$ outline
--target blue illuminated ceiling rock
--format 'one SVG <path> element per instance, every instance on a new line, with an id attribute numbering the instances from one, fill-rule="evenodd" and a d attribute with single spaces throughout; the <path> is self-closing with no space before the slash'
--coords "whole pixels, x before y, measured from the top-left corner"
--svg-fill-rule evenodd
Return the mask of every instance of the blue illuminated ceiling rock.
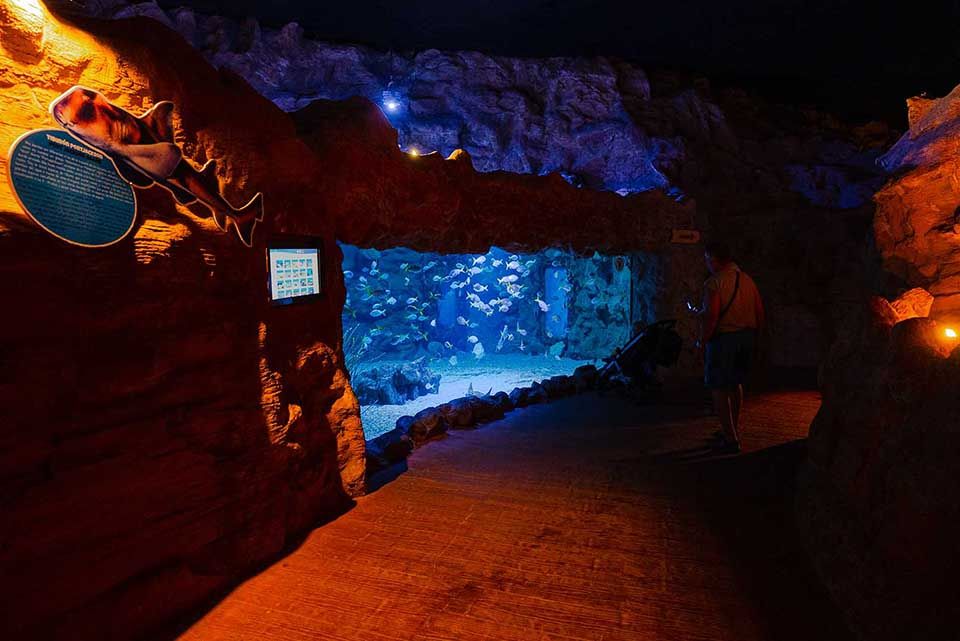
<path id="1" fill-rule="evenodd" d="M 540 174 L 561 171 L 588 187 L 628 193 L 660 188 L 700 199 L 722 197 L 726 206 L 746 178 L 755 190 L 774 200 L 793 191 L 817 206 L 851 210 L 869 203 L 869 196 L 879 184 L 873 162 L 878 152 L 827 119 L 817 122 L 817 114 L 781 113 L 735 92 L 714 92 L 707 83 L 666 74 L 651 78 L 638 66 L 607 58 L 522 59 L 491 56 L 479 52 L 426 50 L 418 53 L 379 52 L 362 46 L 325 43 L 307 38 L 294 22 L 278 30 L 262 28 L 253 18 L 243 21 L 199 14 L 185 8 L 165 12 L 152 2 L 133 4 L 109 2 L 115 7 L 101 12 L 118 16 L 145 15 L 162 21 L 178 31 L 216 66 L 232 70 L 285 110 L 299 110 L 317 99 L 340 100 L 360 95 L 384 107 L 403 147 L 449 154 L 459 148 L 469 152 L 477 170 Z"/>
<path id="2" fill-rule="evenodd" d="M 336 99 L 359 95 L 381 105 L 398 133 L 392 144 L 445 154 L 458 147 L 468 151 L 477 169 L 529 173 L 561 172 L 570 184 L 629 193 L 661 187 L 669 197 L 696 202 L 696 225 L 732 242 L 739 258 L 751 269 L 768 298 L 775 338 L 770 358 L 782 365 L 814 367 L 831 337 L 836 307 L 822 304 L 823 291 L 858 291 L 872 270 L 866 237 L 873 211 L 870 195 L 884 182 L 885 172 L 874 162 L 892 135 L 881 123 L 852 128 L 812 109 L 771 104 L 741 90 L 712 88 L 708 82 L 678 74 L 650 72 L 612 59 L 508 59 L 471 52 L 424 51 L 417 54 L 384 53 L 358 46 L 322 43 L 305 37 L 296 23 L 277 29 L 262 28 L 253 20 L 237 21 L 177 8 L 161 16 L 216 65 L 235 72 L 284 109 L 296 111 L 317 98 Z M 413 229 L 391 242 L 389 231 L 376 228 L 376 215 L 357 207 L 355 224 L 372 226 L 366 231 L 351 229 L 353 241 L 397 245 L 416 235 Z M 104 15 L 158 15 L 157 5 L 107 1 L 112 7 Z M 429 192 L 429 182 L 405 191 L 419 209 L 428 209 L 444 199 Z M 515 212 L 523 228 L 514 230 L 518 238 L 535 224 L 527 220 L 553 204 L 542 200 Z M 654 204 L 643 204 L 644 216 L 658 216 Z M 487 224 L 494 216 L 488 212 L 474 224 Z"/>
<path id="3" fill-rule="evenodd" d="M 649 83 L 640 69 L 603 60 L 588 61 L 562 58 L 539 60 L 497 58 L 474 52 L 441 52 L 433 49 L 413 55 L 380 53 L 359 47 L 328 45 L 303 38 L 295 24 L 276 31 L 261 31 L 250 22 L 238 27 L 220 18 L 194 17 L 194 44 L 204 50 L 214 64 L 235 70 L 284 109 L 296 111 L 316 99 L 344 99 L 358 94 L 380 104 L 387 89 L 399 104 L 390 121 L 400 132 L 400 145 L 448 154 L 459 147 L 469 151 L 480 171 L 500 169 L 512 172 L 542 174 L 563 169 L 586 176 L 588 186 L 636 191 L 669 184 L 653 164 L 658 148 L 671 141 L 651 139 L 643 130 L 632 126 L 624 100 L 649 100 Z M 237 40 L 247 40 L 250 48 L 237 50 Z M 194 15 L 182 9 L 176 16 Z M 217 34 L 212 42 L 202 34 Z"/>
<path id="4" fill-rule="evenodd" d="M 541 177 L 500 171 L 481 173 L 474 169 L 469 155 L 461 151 L 445 160 L 439 153 L 413 158 L 397 149 L 395 132 L 378 108 L 362 98 L 341 101 L 314 101 L 310 106 L 293 114 L 301 140 L 314 152 L 320 165 L 331 168 L 316 189 L 316 209 L 336 216 L 338 240 L 357 246 L 383 248 L 402 246 L 421 251 L 441 251 L 447 253 L 485 253 L 492 245 L 519 251 L 562 245 L 583 253 L 601 252 L 656 251 L 668 247 L 671 228 L 696 225 L 692 203 L 678 203 L 658 189 L 623 197 L 607 192 L 574 188 L 557 174 Z"/>

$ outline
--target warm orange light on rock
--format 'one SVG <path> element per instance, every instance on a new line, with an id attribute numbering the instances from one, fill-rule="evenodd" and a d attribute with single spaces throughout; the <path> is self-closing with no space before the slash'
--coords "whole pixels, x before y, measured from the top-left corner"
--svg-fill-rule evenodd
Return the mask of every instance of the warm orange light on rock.
<path id="1" fill-rule="evenodd" d="M 43 10 L 40 4 L 39 0 L 8 0 L 13 9 L 24 19 L 34 21 L 43 19 Z"/>
<path id="2" fill-rule="evenodd" d="M 0 42 L 5 50 L 12 53 L 25 62 L 34 62 L 42 53 L 45 12 L 39 0 L 6 0 L 0 3 Z"/>

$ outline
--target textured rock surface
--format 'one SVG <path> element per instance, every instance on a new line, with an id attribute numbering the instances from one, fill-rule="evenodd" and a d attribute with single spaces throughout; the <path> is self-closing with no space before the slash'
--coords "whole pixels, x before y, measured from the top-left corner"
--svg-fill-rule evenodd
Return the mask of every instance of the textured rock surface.
<path id="1" fill-rule="evenodd" d="M 352 386 L 360 403 L 365 404 L 400 404 L 431 393 L 436 394 L 439 388 L 441 376 L 432 372 L 424 363 L 418 362 L 391 367 L 375 367 L 352 373 Z"/>
<path id="2" fill-rule="evenodd" d="M 283 78 L 282 91 L 259 90 L 284 105 L 284 96 L 318 97 L 325 86 L 356 95 L 356 73 L 368 73 L 383 88 L 382 56 L 351 47 L 333 48 L 304 41 L 295 27 L 276 32 L 147 7 L 142 11 L 170 21 L 210 57 L 233 52 L 238 57 L 219 73 L 154 20 L 85 25 L 97 38 L 34 13 L 30 2 L 0 4 L 0 148 L 31 127 L 50 126 L 45 104 L 78 81 L 101 90 L 120 105 L 137 112 L 161 98 L 177 102 L 177 136 L 191 160 L 220 159 L 219 180 L 232 201 L 264 190 L 269 214 L 250 252 L 196 211 L 177 207 L 161 189 L 141 194 L 141 216 L 131 239 L 97 253 L 68 247 L 41 232 L 20 213 L 0 175 L 0 296 L 11 311 L 0 320 L 0 474 L 4 479 L 1 558 L 3 635 L 19 639 L 43 632 L 54 638 L 102 638 L 143 632 L 197 603 L 280 550 L 289 537 L 339 509 L 363 487 L 363 439 L 354 397 L 342 366 L 340 316 L 344 293 L 335 249 L 328 252 L 328 296 L 316 305 L 274 310 L 265 303 L 263 240 L 270 232 L 306 233 L 367 246 L 407 245 L 428 250 L 476 252 L 491 246 L 569 245 L 581 251 L 650 251 L 665 297 L 660 311 L 676 311 L 698 282 L 698 248 L 667 246 L 670 227 L 705 226 L 693 207 L 652 190 L 625 198 L 572 187 L 561 178 L 474 172 L 468 155 L 409 157 L 399 151 L 397 133 L 368 101 L 317 102 L 289 118 L 228 69 L 268 85 Z M 630 190 L 669 184 L 693 196 L 713 227 L 733 238 L 773 304 L 781 364 L 810 364 L 835 306 L 823 310 L 823 291 L 847 281 L 834 279 L 845 251 L 859 247 L 871 207 L 857 196 L 875 179 L 868 165 L 881 132 L 847 130 L 815 114 L 779 113 L 732 92 L 719 95 L 666 78 L 648 82 L 639 71 L 611 63 L 551 62 L 542 85 L 534 67 L 472 55 L 426 53 L 408 60 L 409 88 L 410 125 L 399 123 L 403 145 L 414 135 L 445 153 L 455 144 L 472 150 L 482 169 L 563 170 L 584 184 Z M 416 442 L 445 432 L 444 417 L 435 409 L 413 418 L 408 433 Z M 428 88 L 461 86 L 470 74 L 482 80 L 476 94 L 451 107 Z M 556 112 L 566 99 L 540 104 L 539 91 L 580 95 L 588 113 Z M 548 400 L 548 386 L 517 391 L 518 405 Z M 319 64 L 333 50 L 358 63 Z M 466 116 L 496 97 L 483 122 Z M 905 384 L 894 392 L 912 403 L 916 387 Z M 590 150 L 568 162 L 559 149 Z"/>
<path id="3" fill-rule="evenodd" d="M 398 109 L 387 114 L 399 133 L 399 146 L 448 155 L 457 147 L 467 151 L 478 169 L 537 174 L 558 171 L 575 184 L 628 193 L 658 187 L 694 198 L 701 214 L 693 223 L 731 241 L 745 268 L 753 274 L 767 298 L 773 339 L 767 353 L 774 365 L 815 367 L 832 339 L 835 321 L 873 272 L 876 262 L 866 241 L 873 211 L 871 196 L 884 180 L 874 161 L 890 136 L 881 124 L 852 129 L 813 111 L 772 106 L 738 91 L 713 91 L 705 81 L 648 73 L 635 66 L 603 58 L 527 60 L 493 57 L 474 52 L 425 51 L 415 54 L 382 53 L 357 46 L 327 44 L 307 39 L 295 23 L 278 30 L 180 9 L 165 12 L 152 3 L 105 2 L 103 14 L 147 14 L 174 27 L 216 65 L 231 69 L 284 109 L 298 110 L 317 98 L 332 99 L 363 96 L 380 105 L 395 101 Z M 520 208 L 511 223 L 520 239 L 553 209 L 547 202 Z M 681 315 L 684 296 L 696 296 L 703 273 L 671 284 L 686 288 L 660 310 L 661 317 Z M 428 190 L 408 191 L 414 201 L 430 198 Z M 840 303 L 824 304 L 826 290 Z M 392 243 L 383 236 L 367 242 Z"/>
<path id="4" fill-rule="evenodd" d="M 364 99 L 356 98 L 340 102 L 319 100 L 293 115 L 302 139 L 315 153 L 326 171 L 320 179 L 315 207 L 335 217 L 337 238 L 352 245 L 380 248 L 402 246 L 422 251 L 485 253 L 492 245 L 519 252 L 563 245 L 581 253 L 625 254 L 645 251 L 648 261 L 660 266 L 650 285 L 658 295 L 646 313 L 654 317 L 674 316 L 688 294 L 698 289 L 702 271 L 702 249 L 696 245 L 670 244 L 671 229 L 697 227 L 697 213 L 691 202 L 678 203 L 657 189 L 623 197 L 613 193 L 574 188 L 556 174 L 540 177 L 499 171 L 476 173 L 466 152 L 455 152 L 445 161 L 438 153 L 413 158 L 397 149 L 397 134 L 378 108 Z M 690 347 L 695 328 L 688 320 L 680 328 Z M 696 365 L 690 348 L 679 366 L 688 370 Z"/>
<path id="5" fill-rule="evenodd" d="M 443 434 L 449 429 L 468 429 L 487 422 L 499 420 L 512 410 L 595 389 L 599 382 L 598 371 L 593 365 L 579 366 L 572 376 L 555 376 L 527 387 L 516 388 L 509 394 L 502 392 L 491 395 L 474 395 L 456 399 L 436 407 L 423 410 L 415 416 L 403 416 L 397 421 L 396 428 L 371 442 L 374 451 L 372 455 L 376 469 L 380 469 L 397 460 L 387 454 L 389 448 L 405 457 L 414 447 Z"/>
<path id="6" fill-rule="evenodd" d="M 958 213 L 960 186 L 956 177 L 960 168 L 960 87 L 956 87 L 948 96 L 937 100 L 913 99 L 909 104 L 910 129 L 882 158 L 883 167 L 897 175 L 876 194 L 877 211 L 874 227 L 877 244 L 882 254 L 885 269 L 897 275 L 906 285 L 924 287 L 935 296 L 932 313 L 936 316 L 960 316 L 960 219 Z"/>
<path id="7" fill-rule="evenodd" d="M 367 460 L 367 474 L 370 476 L 380 471 L 405 460 L 414 449 L 414 442 L 407 433 L 406 428 L 410 426 L 407 420 L 403 424 L 367 442 L 366 454 Z"/>
<path id="8" fill-rule="evenodd" d="M 956 577 L 960 569 L 955 543 L 960 537 L 960 494 L 956 461 L 960 448 L 958 404 L 960 357 L 956 339 L 946 335 L 960 316 L 960 257 L 957 240 L 957 206 L 960 196 L 957 179 L 960 132 L 960 87 L 941 100 L 919 98 L 908 101 L 910 129 L 880 161 L 895 176 L 876 194 L 875 239 L 888 277 L 881 290 L 907 291 L 891 303 L 876 297 L 862 314 L 850 316 L 822 370 L 824 404 L 811 429 L 809 458 L 797 507 L 807 544 L 823 576 L 861 638 L 876 641 L 910 638 L 946 640 L 956 637 Z"/>
<path id="9" fill-rule="evenodd" d="M 623 253 L 634 249 L 664 252 L 681 251 L 669 245 L 671 228 L 695 224 L 695 207 L 678 203 L 660 191 L 649 191 L 622 197 L 613 193 L 573 188 L 557 174 L 539 177 L 501 171 L 478 173 L 468 153 L 455 150 L 446 160 L 439 152 L 412 158 L 397 147 L 397 132 L 374 104 L 358 97 L 342 101 L 317 100 L 293 115 L 301 138 L 316 154 L 325 171 L 318 192 L 321 208 L 337 218 L 337 239 L 355 246 L 384 248 L 399 246 L 425 251 L 484 253 L 493 245 L 513 250 L 536 249 L 563 244 L 581 252 Z"/>
<path id="10" fill-rule="evenodd" d="M 218 73 L 179 39 L 150 20 L 95 25 L 96 38 L 51 18 L 32 3 L 4 3 L 0 16 L 0 149 L 29 128 L 52 125 L 45 105 L 77 82 L 103 91 L 118 104 L 138 113 L 161 97 L 176 102 L 176 137 L 193 161 L 219 158 L 219 178 L 230 201 L 243 201 L 258 189 L 267 193 L 268 213 L 252 251 L 216 228 L 205 212 L 176 206 L 168 193 L 158 188 L 138 194 L 140 215 L 131 238 L 106 249 L 86 250 L 67 245 L 38 229 L 18 208 L 9 189 L 5 156 L 0 162 L 0 291 L 6 311 L 0 320 L 0 473 L 3 480 L 3 517 L 0 529 L 0 635 L 4 638 L 129 638 L 196 604 L 281 551 L 293 535 L 344 509 L 364 487 L 364 442 L 357 405 L 341 363 L 339 313 L 344 291 L 336 275 L 337 255 L 327 257 L 329 297 L 313 306 L 277 310 L 266 305 L 262 240 L 269 231 L 309 231 L 333 245 L 333 224 L 322 217 L 295 216 L 310 209 L 308 198 L 313 155 L 297 138 L 291 119 L 229 72 Z M 39 17 L 35 31 L 21 18 L 34 10 Z"/>
<path id="11" fill-rule="evenodd" d="M 334 238 L 370 245 L 385 243 L 466 252 L 498 244 L 570 245 L 579 249 L 654 248 L 680 279 L 697 251 L 665 246 L 673 222 L 690 225 L 691 210 L 657 191 L 622 197 L 575 189 L 560 178 L 475 173 L 464 154 L 447 163 L 437 156 L 412 159 L 397 149 L 395 133 L 369 102 L 319 103 L 291 118 L 228 70 L 217 72 L 177 36 L 152 20 L 64 23 L 28 2 L 3 3 L 0 21 L 0 149 L 28 129 L 50 125 L 47 103 L 73 84 L 89 85 L 136 114 L 163 98 L 176 102 L 175 131 L 187 157 L 198 164 L 218 158 L 218 178 L 228 199 L 238 203 L 263 190 L 267 212 L 250 251 L 217 229 L 204 211 L 177 206 L 163 189 L 140 192 L 138 221 L 129 239 L 96 252 L 68 246 L 35 227 L 19 209 L 7 187 L 5 161 L 0 163 L 0 292 L 10 312 L 0 319 L 0 435 L 4 506 L 0 568 L 4 578 L 0 617 L 5 637 L 97 638 L 139 635 L 202 601 L 280 551 L 291 537 L 344 507 L 364 486 L 364 444 L 356 400 L 343 367 L 340 324 L 344 290 Z M 277 232 L 318 235 L 326 242 L 326 296 L 315 304 L 273 309 L 266 300 L 264 240 Z M 445 430 L 442 420 L 420 416 L 418 436 L 429 438 Z M 529 207 L 546 212 L 535 220 L 526 215 Z"/>
<path id="12" fill-rule="evenodd" d="M 418 446 L 431 439 L 443 435 L 447 430 L 447 425 L 441 412 L 435 407 L 422 410 L 412 417 L 403 417 L 398 420 L 398 427 L 404 429 L 414 444 Z"/>
<path id="13" fill-rule="evenodd" d="M 935 299 L 929 292 L 922 288 L 914 288 L 905 292 L 895 300 L 890 303 L 893 310 L 897 315 L 899 320 L 906 320 L 912 318 L 924 318 L 929 316 Z"/>
<path id="14" fill-rule="evenodd" d="M 800 520 L 809 549 L 829 587 L 861 638 L 878 641 L 912 638 L 944 641 L 955 636 L 958 559 L 955 549 L 960 532 L 960 494 L 956 462 L 960 447 L 960 410 L 956 400 L 960 391 L 960 354 L 956 339 L 946 339 L 943 325 L 927 317 L 901 317 L 888 301 L 877 298 L 843 330 L 823 369 L 823 405 L 810 430 L 809 454 L 798 502 Z"/>

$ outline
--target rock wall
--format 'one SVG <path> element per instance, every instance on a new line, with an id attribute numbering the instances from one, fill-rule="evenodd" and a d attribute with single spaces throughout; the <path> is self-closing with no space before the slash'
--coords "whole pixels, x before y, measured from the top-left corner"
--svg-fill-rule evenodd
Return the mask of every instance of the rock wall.
<path id="1" fill-rule="evenodd" d="M 908 101 L 909 129 L 881 159 L 883 166 L 896 176 L 876 194 L 877 213 L 874 223 L 874 231 L 886 270 L 897 277 L 902 285 L 925 287 L 935 296 L 933 316 L 957 317 L 960 313 L 960 217 L 960 184 L 957 179 L 960 157 L 960 86 L 942 99 L 915 98 Z"/>
<path id="2" fill-rule="evenodd" d="M 343 366 L 341 316 L 345 291 L 335 239 L 368 245 L 405 244 L 422 249 L 469 252 L 494 245 L 569 246 L 582 251 L 656 250 L 674 279 L 688 273 L 698 249 L 669 245 L 670 227 L 693 225 L 694 210 L 655 190 L 627 198 L 575 188 L 561 178 L 475 172 L 467 155 L 410 157 L 397 149 L 396 134 L 375 107 L 363 100 L 315 103 L 291 117 L 228 70 L 217 71 L 175 33 L 152 20 L 97 21 L 54 14 L 35 0 L 0 1 L 0 148 L 30 129 L 55 126 L 46 109 L 51 100 L 76 83 L 98 90 L 116 104 L 138 115 L 162 98 L 175 102 L 174 138 L 196 166 L 216 158 L 218 184 L 230 202 L 246 202 L 254 192 L 264 192 L 266 215 L 248 249 L 230 232 L 221 232 L 202 206 L 180 206 L 159 186 L 138 192 L 139 213 L 132 234 L 116 245 L 97 250 L 71 246 L 42 231 L 21 211 L 8 187 L 6 158 L 0 159 L 0 292 L 6 311 L 0 318 L 0 470 L 3 515 L 0 530 L 0 637 L 93 639 L 138 637 L 170 622 L 272 557 L 308 528 L 346 508 L 364 489 L 364 441 L 356 401 Z M 264 240 L 279 232 L 319 236 L 325 243 L 326 296 L 315 304 L 275 309 L 267 303 Z M 527 206 L 546 213 L 536 218 L 524 216 Z"/>
<path id="3" fill-rule="evenodd" d="M 884 271 L 872 289 L 890 296 L 914 286 L 892 304 L 877 297 L 863 313 L 850 315 L 822 370 L 824 404 L 811 429 L 809 458 L 798 505 L 801 522 L 813 559 L 861 638 L 876 641 L 910 638 L 938 640 L 957 636 L 955 577 L 959 569 L 955 547 L 960 531 L 956 458 L 960 451 L 957 392 L 959 349 L 947 330 L 960 331 L 960 258 L 957 251 L 957 209 L 960 199 L 957 152 L 960 135 L 960 88 L 941 99 L 914 98 L 908 101 L 909 129 L 880 160 L 893 177 L 876 193 L 877 212 L 872 226 Z"/>
<path id="4" fill-rule="evenodd" d="M 922 290 L 915 290 L 892 305 L 880 297 L 849 320 L 832 349 L 823 369 L 823 405 L 811 428 L 808 459 L 803 472 L 798 501 L 801 529 L 817 567 L 860 639 L 875 641 L 910 639 L 945 641 L 956 637 L 956 578 L 960 565 L 955 549 L 960 533 L 960 493 L 956 461 L 960 451 L 960 386 L 960 352 L 956 338 L 946 336 L 947 325 L 926 317 L 933 299 Z"/>
<path id="5" fill-rule="evenodd" d="M 774 366 L 815 368 L 831 342 L 836 321 L 876 272 L 877 261 L 869 239 L 873 192 L 885 180 L 874 159 L 892 139 L 886 127 L 879 123 L 853 128 L 812 110 L 771 105 L 741 91 L 712 89 L 706 81 L 669 74 L 649 74 L 637 66 L 610 59 L 512 59 L 471 52 L 425 51 L 414 54 L 375 51 L 359 46 L 330 44 L 307 39 L 297 24 L 269 30 L 251 19 L 239 22 L 182 8 L 164 11 L 155 4 L 104 0 L 93 5 L 106 15 L 148 15 L 175 28 L 216 66 L 233 70 L 281 107 L 293 112 L 318 98 L 335 99 L 362 96 L 383 107 L 398 133 L 401 147 L 449 154 L 458 147 L 466 150 L 479 170 L 541 174 L 560 171 L 573 184 L 629 194 L 660 187 L 675 197 L 696 199 L 701 229 L 732 242 L 745 269 L 753 273 L 767 299 L 773 330 L 767 356 Z M 675 300 L 697 295 L 703 275 L 701 271 Z M 664 317 L 681 315 L 683 306 L 662 305 Z M 528 206 L 519 219 L 538 217 L 545 212 Z M 824 291 L 842 303 L 825 303 Z"/>
<path id="6" fill-rule="evenodd" d="M 0 149 L 30 128 L 56 126 L 45 108 L 54 97 L 76 83 L 97 89 L 136 114 L 163 98 L 176 102 L 176 138 L 192 161 L 218 160 L 219 181 L 229 201 L 245 203 L 256 190 L 266 193 L 267 218 L 256 232 L 254 250 L 243 246 L 234 234 L 219 231 L 202 207 L 183 208 L 158 186 L 139 193 L 139 216 L 132 237 L 105 249 L 84 249 L 63 243 L 27 220 L 8 189 L 6 155 L 0 161 L 0 287 L 5 311 L 0 320 L 0 476 L 3 480 L 0 538 L 0 636 L 7 638 L 124 638 L 157 626 L 271 558 L 308 526 L 342 511 L 364 488 L 364 441 L 356 402 L 341 363 L 339 314 L 343 293 L 336 252 L 327 257 L 329 295 L 317 305 L 278 310 L 266 304 L 263 238 L 276 230 L 315 233 L 334 248 L 332 220 L 294 214 L 310 210 L 309 187 L 315 161 L 289 117 L 229 72 L 217 72 L 177 36 L 148 20 L 70 26 L 34 2 L 0 3 Z"/>
<path id="7" fill-rule="evenodd" d="M 397 148 L 397 133 L 376 106 L 361 97 L 341 101 L 318 100 L 292 115 L 301 140 L 316 154 L 323 169 L 314 192 L 322 199 L 315 206 L 335 217 L 337 239 L 349 244 L 380 249 L 401 246 L 416 250 L 449 253 L 484 253 L 493 245 L 514 251 L 536 250 L 554 246 L 567 246 L 579 253 L 623 253 L 633 249 L 672 253 L 671 228 L 696 226 L 696 210 L 692 203 L 679 203 L 658 189 L 621 197 L 614 193 L 574 188 L 556 173 L 541 177 L 498 171 L 483 173 L 475 171 L 472 157 L 464 150 L 455 150 L 446 158 L 438 152 L 413 157 Z"/>
<path id="8" fill-rule="evenodd" d="M 646 313 L 658 318 L 675 317 L 688 293 L 698 290 L 702 276 L 702 245 L 684 245 L 671 243 L 671 230 L 697 228 L 703 223 L 692 201 L 679 202 L 659 189 L 621 196 L 607 191 L 575 188 L 557 174 L 539 177 L 502 171 L 476 172 L 469 154 L 457 149 L 445 161 L 439 153 L 412 157 L 398 149 L 397 133 L 376 106 L 362 98 L 340 101 L 319 100 L 293 114 L 302 140 L 316 153 L 325 169 L 317 205 L 336 216 L 338 239 L 351 245 L 385 249 L 399 246 L 428 252 L 485 254 L 492 245 L 520 253 L 561 246 L 580 254 L 616 255 L 643 252 L 659 266 L 648 287 L 655 293 Z M 696 328 L 692 319 L 682 318 L 679 329 L 687 345 L 678 369 L 688 373 L 697 368 L 693 344 Z"/>

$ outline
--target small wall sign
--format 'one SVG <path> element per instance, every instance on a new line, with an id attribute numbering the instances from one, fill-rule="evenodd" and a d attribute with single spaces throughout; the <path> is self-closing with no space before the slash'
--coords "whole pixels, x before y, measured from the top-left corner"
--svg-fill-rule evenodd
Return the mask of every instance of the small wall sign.
<path id="1" fill-rule="evenodd" d="M 701 236 L 700 232 L 697 230 L 673 229 L 672 234 L 671 242 L 677 244 L 695 244 L 700 242 Z"/>
<path id="2" fill-rule="evenodd" d="M 318 237 L 285 235 L 272 237 L 267 244 L 267 265 L 268 287 L 271 303 L 275 305 L 285 305 L 318 300 L 324 293 L 324 274 L 323 241 Z"/>
<path id="3" fill-rule="evenodd" d="M 136 202 L 132 186 L 118 175 L 112 161 L 104 155 L 81 143 L 64 131 L 55 129 L 42 129 L 29 132 L 16 140 L 10 150 L 8 172 L 13 193 L 26 213 L 46 231 L 69 243 L 85 247 L 103 247 L 111 245 L 125 238 L 133 228 L 136 217 Z"/>

